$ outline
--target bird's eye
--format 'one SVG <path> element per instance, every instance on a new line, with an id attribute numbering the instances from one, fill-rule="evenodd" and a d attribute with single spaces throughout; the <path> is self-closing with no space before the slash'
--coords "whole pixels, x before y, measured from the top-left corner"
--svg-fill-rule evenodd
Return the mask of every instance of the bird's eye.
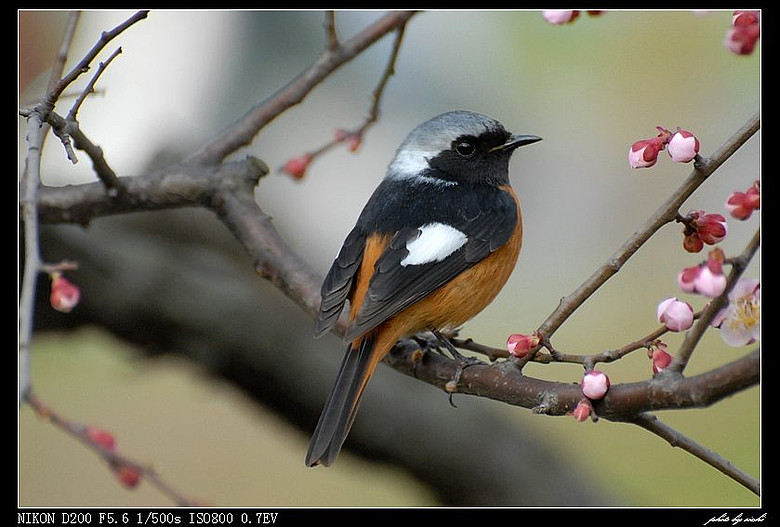
<path id="1" fill-rule="evenodd" d="M 454 145 L 454 149 L 459 156 L 468 158 L 475 154 L 476 149 L 475 145 L 470 142 L 466 141 L 459 141 Z"/>

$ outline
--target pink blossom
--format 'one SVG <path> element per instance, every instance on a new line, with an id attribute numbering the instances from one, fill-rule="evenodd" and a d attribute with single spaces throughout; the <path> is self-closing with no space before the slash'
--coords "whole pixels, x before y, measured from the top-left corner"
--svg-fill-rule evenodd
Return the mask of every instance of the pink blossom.
<path id="1" fill-rule="evenodd" d="M 659 322 L 663 323 L 670 331 L 684 331 L 690 328 L 693 322 L 693 308 L 686 302 L 678 300 L 675 296 L 664 300 L 657 306 L 657 315 Z"/>
<path id="2" fill-rule="evenodd" d="M 740 279 L 728 294 L 729 302 L 728 306 L 720 311 L 713 319 L 712 325 L 720 329 L 721 336 L 726 344 L 736 347 L 745 345 L 760 340 L 760 282 L 755 279 Z"/>

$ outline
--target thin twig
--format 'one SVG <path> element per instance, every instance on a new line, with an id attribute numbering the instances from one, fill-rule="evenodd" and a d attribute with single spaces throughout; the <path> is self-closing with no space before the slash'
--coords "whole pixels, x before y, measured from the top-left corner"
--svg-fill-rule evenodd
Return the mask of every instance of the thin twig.
<path id="1" fill-rule="evenodd" d="M 62 92 L 83 73 L 89 70 L 90 64 L 109 42 L 135 23 L 146 18 L 148 14 L 148 10 L 137 12 L 125 21 L 111 30 L 102 32 L 98 42 L 91 48 L 74 68 L 70 72 L 57 82 L 55 83 L 53 88 L 48 92 L 43 101 L 45 108 L 51 110 Z"/>
<path id="2" fill-rule="evenodd" d="M 97 71 L 82 92 L 77 98 L 67 116 L 66 115 L 66 120 L 71 121 L 76 121 L 77 117 L 76 116 L 81 105 L 89 94 L 94 90 L 95 84 L 100 76 L 105 70 L 106 68 L 115 57 L 122 53 L 122 48 L 120 47 L 113 52 L 105 62 L 100 62 Z"/>
<path id="3" fill-rule="evenodd" d="M 71 47 L 77 25 L 80 18 L 81 12 L 76 11 L 69 14 L 68 21 L 67 20 L 64 36 L 60 47 L 51 70 L 47 86 L 47 93 L 53 91 L 59 81 L 66 62 L 69 51 Z"/>
<path id="4" fill-rule="evenodd" d="M 335 15 L 334 11 L 326 11 L 325 16 L 325 23 L 327 40 L 328 42 L 327 49 L 331 51 L 336 51 L 340 45 L 335 25 Z"/>
<path id="5" fill-rule="evenodd" d="M 82 131 L 77 121 L 73 120 L 67 120 L 53 111 L 45 113 L 45 121 L 52 126 L 52 130 L 62 139 L 64 137 L 73 139 L 76 148 L 85 152 L 92 162 L 94 171 L 106 189 L 109 197 L 115 197 L 124 192 L 124 186 L 105 158 L 101 147 L 93 143 Z"/>
<path id="6" fill-rule="evenodd" d="M 715 152 L 708 158 L 701 160 L 689 176 L 651 216 L 639 230 L 633 235 L 603 264 L 582 284 L 570 295 L 563 298 L 551 315 L 539 326 L 538 331 L 547 339 L 599 288 L 620 270 L 625 263 L 664 225 L 675 220 L 682 205 L 695 190 L 701 186 L 711 174 L 760 128 L 760 119 L 757 113 Z M 535 353 L 529 353 L 524 360 L 518 361 L 520 366 L 533 358 Z"/>
<path id="7" fill-rule="evenodd" d="M 50 407 L 46 405 L 32 392 L 27 392 L 26 401 L 39 417 L 45 418 L 49 422 L 78 440 L 97 454 L 106 462 L 109 467 L 126 467 L 132 469 L 154 486 L 169 497 L 179 506 L 194 506 L 200 504 L 198 500 L 193 500 L 186 497 L 163 479 L 152 466 L 135 461 L 115 449 L 106 447 L 90 437 L 88 426 L 68 419 L 58 413 Z"/>
<path id="8" fill-rule="evenodd" d="M 715 452 L 700 445 L 696 442 L 662 422 L 654 414 L 642 413 L 630 422 L 637 425 L 650 432 L 657 435 L 667 441 L 672 447 L 679 447 L 705 462 L 741 484 L 756 494 L 760 496 L 760 482 Z"/>
<path id="9" fill-rule="evenodd" d="M 259 131 L 286 110 L 298 104 L 320 83 L 337 69 L 388 33 L 406 23 L 416 12 L 410 11 L 388 13 L 334 50 L 328 49 L 309 67 L 279 91 L 260 104 L 254 107 L 224 132 L 208 142 L 187 158 L 185 162 L 203 165 L 213 165 L 218 163 L 241 147 L 250 143 Z"/>
<path id="10" fill-rule="evenodd" d="M 395 73 L 395 67 L 404 33 L 405 23 L 396 30 L 396 37 L 389 58 L 388 62 L 377 86 L 372 94 L 372 103 L 367 116 L 361 125 L 352 130 L 339 130 L 334 139 L 319 147 L 314 150 L 307 152 L 304 156 L 309 162 L 328 151 L 337 145 L 345 142 L 351 144 L 350 148 L 354 151 L 362 141 L 364 135 L 371 126 L 378 120 L 380 113 L 381 100 L 386 86 L 390 77 Z"/>

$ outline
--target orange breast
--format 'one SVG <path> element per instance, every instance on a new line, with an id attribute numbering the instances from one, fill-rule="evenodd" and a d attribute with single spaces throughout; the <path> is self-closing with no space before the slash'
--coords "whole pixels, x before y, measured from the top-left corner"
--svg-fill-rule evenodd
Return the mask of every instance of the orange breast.
<path id="1" fill-rule="evenodd" d="M 510 193 L 516 202 L 518 219 L 515 229 L 509 241 L 480 262 L 461 273 L 449 282 L 432 293 L 404 310 L 374 330 L 377 339 L 376 348 L 388 350 L 400 339 L 428 329 L 441 329 L 458 327 L 476 315 L 492 302 L 506 283 L 514 268 L 521 248 L 523 231 L 519 200 L 511 187 L 507 186 L 501 189 Z M 365 296 L 375 263 L 389 241 L 389 237 L 369 237 L 361 267 L 356 280 L 351 298 L 355 300 L 361 299 Z M 354 319 L 360 306 L 360 302 L 354 302 L 350 308 L 350 320 Z"/>

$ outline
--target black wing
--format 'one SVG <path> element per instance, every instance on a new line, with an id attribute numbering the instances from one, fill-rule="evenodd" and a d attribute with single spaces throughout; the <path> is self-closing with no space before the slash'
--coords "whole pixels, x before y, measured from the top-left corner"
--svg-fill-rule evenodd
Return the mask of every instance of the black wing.
<path id="1" fill-rule="evenodd" d="M 401 265 L 401 261 L 409 254 L 407 243 L 419 236 L 422 225 L 401 228 L 396 233 L 385 251 L 378 260 L 367 292 L 356 318 L 347 330 L 346 339 L 352 340 L 370 331 L 402 310 L 431 293 L 508 242 L 518 220 L 515 200 L 509 193 L 495 189 L 488 200 L 476 200 L 459 209 L 458 214 L 447 214 L 445 223 L 467 235 L 467 243 L 442 260 L 416 265 Z"/>
<path id="2" fill-rule="evenodd" d="M 350 232 L 324 280 L 321 291 L 322 298 L 319 315 L 315 325 L 315 336 L 318 337 L 330 330 L 337 321 L 346 301 L 352 285 L 353 279 L 362 261 L 366 237 L 360 228 L 356 227 Z"/>

